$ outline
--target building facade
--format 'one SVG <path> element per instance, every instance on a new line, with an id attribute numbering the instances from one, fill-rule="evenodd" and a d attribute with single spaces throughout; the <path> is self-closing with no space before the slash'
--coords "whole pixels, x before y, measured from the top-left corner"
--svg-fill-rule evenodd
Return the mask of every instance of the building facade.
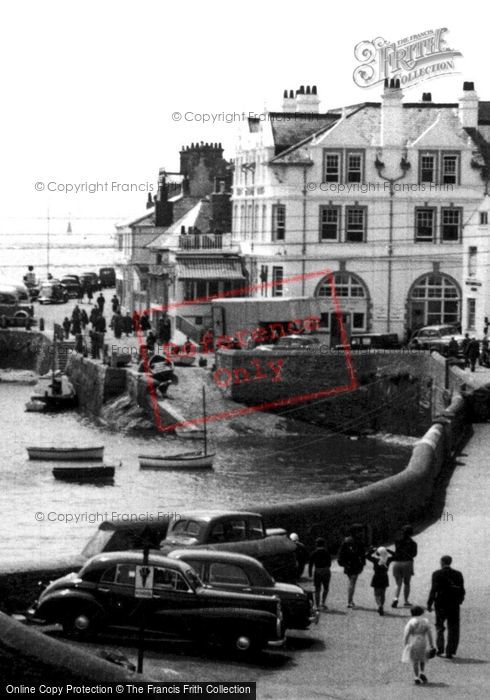
<path id="1" fill-rule="evenodd" d="M 369 102 L 320 113 L 316 88 L 284 93 L 283 111 L 266 113 L 266 119 L 249 119 L 237 144 L 233 193 L 233 241 L 239 243 L 256 296 L 314 296 L 324 298 L 323 325 L 332 333 L 332 343 L 338 340 L 338 325 L 329 277 L 312 274 L 327 269 L 334 273 L 335 288 L 346 327 L 351 332 L 397 333 L 403 341 L 416 329 L 428 324 L 452 324 L 482 334 L 485 316 L 490 315 L 488 292 L 488 184 L 490 156 L 490 102 L 480 102 L 472 83 L 465 83 L 461 98 L 455 103 L 435 103 L 430 93 L 423 93 L 421 102 L 405 102 L 397 80 L 385 84 L 381 102 Z M 300 281 L 291 284 L 281 281 L 299 275 Z"/>

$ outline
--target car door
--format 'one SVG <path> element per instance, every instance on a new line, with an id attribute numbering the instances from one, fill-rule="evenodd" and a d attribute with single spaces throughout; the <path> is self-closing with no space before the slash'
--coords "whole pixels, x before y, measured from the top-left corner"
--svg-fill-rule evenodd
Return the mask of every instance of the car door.
<path id="1" fill-rule="evenodd" d="M 149 609 L 146 622 L 146 627 L 170 636 L 192 638 L 197 628 L 201 626 L 203 622 L 201 618 L 199 601 L 194 590 L 182 573 L 164 566 L 154 566 L 153 595 L 148 605 Z"/>
<path id="2" fill-rule="evenodd" d="M 222 520 L 212 526 L 209 535 L 208 541 L 212 544 L 213 548 L 228 551 L 246 554 L 253 557 L 257 557 L 259 550 L 258 539 L 250 539 L 249 536 L 247 519 L 243 517 L 231 517 Z"/>
<path id="3" fill-rule="evenodd" d="M 127 627 L 138 627 L 140 622 L 142 609 L 141 600 L 135 597 L 135 564 L 120 563 L 107 569 L 102 574 L 97 585 L 97 597 L 104 607 L 108 625 Z"/>

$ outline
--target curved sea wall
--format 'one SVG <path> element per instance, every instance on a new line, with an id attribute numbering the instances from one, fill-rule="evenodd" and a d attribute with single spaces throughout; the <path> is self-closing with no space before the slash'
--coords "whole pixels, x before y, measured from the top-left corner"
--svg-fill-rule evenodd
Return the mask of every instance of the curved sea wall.
<path id="1" fill-rule="evenodd" d="M 268 527 L 283 527 L 289 532 L 296 532 L 307 546 L 312 546 L 316 537 L 324 537 L 331 549 L 335 551 L 353 524 L 361 524 L 365 529 L 368 541 L 375 543 L 392 541 L 397 530 L 405 524 L 427 519 L 435 515 L 434 508 L 440 499 L 440 485 L 446 478 L 452 467 L 450 458 L 468 438 L 471 432 L 464 397 L 457 395 L 448 408 L 436 417 L 432 426 L 414 448 L 409 464 L 403 472 L 366 487 L 346 493 L 319 498 L 252 508 L 262 514 Z"/>
<path id="2" fill-rule="evenodd" d="M 0 657 L 3 684 L 16 683 L 20 680 L 32 685 L 44 682 L 69 683 L 75 685 L 90 682 L 121 683 L 128 682 L 134 677 L 127 671 L 85 652 L 78 647 L 61 643 L 0 613 Z"/>

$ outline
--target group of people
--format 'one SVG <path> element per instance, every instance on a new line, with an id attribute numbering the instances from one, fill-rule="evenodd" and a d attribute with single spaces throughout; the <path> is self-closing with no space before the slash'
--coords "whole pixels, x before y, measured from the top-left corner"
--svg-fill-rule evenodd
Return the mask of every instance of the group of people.
<path id="1" fill-rule="evenodd" d="M 470 367 L 471 371 L 475 373 L 476 363 L 480 357 L 480 344 L 474 335 L 471 338 L 467 332 L 461 344 L 462 348 L 465 369 Z M 448 346 L 448 358 L 459 358 L 459 345 L 455 338 L 452 336 Z M 488 341 L 484 340 L 484 343 L 488 349 Z"/>
<path id="2" fill-rule="evenodd" d="M 413 539 L 413 528 L 407 525 L 395 541 L 394 550 L 383 546 L 366 548 L 363 541 L 362 528 L 355 525 L 342 543 L 337 560 L 348 579 L 347 596 L 347 608 L 355 608 L 354 597 L 357 581 L 368 560 L 374 565 L 371 585 L 379 615 L 384 616 L 386 591 L 389 586 L 389 568 L 392 564 L 392 573 L 395 580 L 395 592 L 391 607 L 396 609 L 400 604 L 400 596 L 403 590 L 403 605 L 411 610 L 411 617 L 404 630 L 402 662 L 412 663 L 416 685 L 426 683 L 425 664 L 428 658 L 445 655 L 450 660 L 456 653 L 459 642 L 460 618 L 460 607 L 465 597 L 464 579 L 461 573 L 451 567 L 452 558 L 446 554 L 440 561 L 441 568 L 432 574 L 431 588 L 427 602 L 427 612 L 435 611 L 436 636 L 435 641 L 430 622 L 424 617 L 425 609 L 410 602 L 410 585 L 414 570 L 414 560 L 418 552 L 417 544 Z M 326 603 L 331 579 L 331 555 L 323 538 L 317 538 L 315 549 L 309 558 L 308 575 L 313 576 L 315 602 L 318 609 L 328 610 Z M 298 535 L 290 536 L 298 544 Z M 298 550 L 298 559 L 302 557 L 302 550 Z M 447 625 L 447 640 L 444 633 Z"/>

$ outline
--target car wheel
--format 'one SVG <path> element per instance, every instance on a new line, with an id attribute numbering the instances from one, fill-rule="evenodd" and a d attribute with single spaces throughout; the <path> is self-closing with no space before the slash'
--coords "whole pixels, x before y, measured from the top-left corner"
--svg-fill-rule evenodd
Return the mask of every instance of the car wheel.
<path id="1" fill-rule="evenodd" d="M 100 625 L 100 613 L 92 608 L 81 608 L 73 612 L 69 613 L 62 623 L 64 633 L 68 636 L 79 641 L 85 640 L 95 635 Z"/>

